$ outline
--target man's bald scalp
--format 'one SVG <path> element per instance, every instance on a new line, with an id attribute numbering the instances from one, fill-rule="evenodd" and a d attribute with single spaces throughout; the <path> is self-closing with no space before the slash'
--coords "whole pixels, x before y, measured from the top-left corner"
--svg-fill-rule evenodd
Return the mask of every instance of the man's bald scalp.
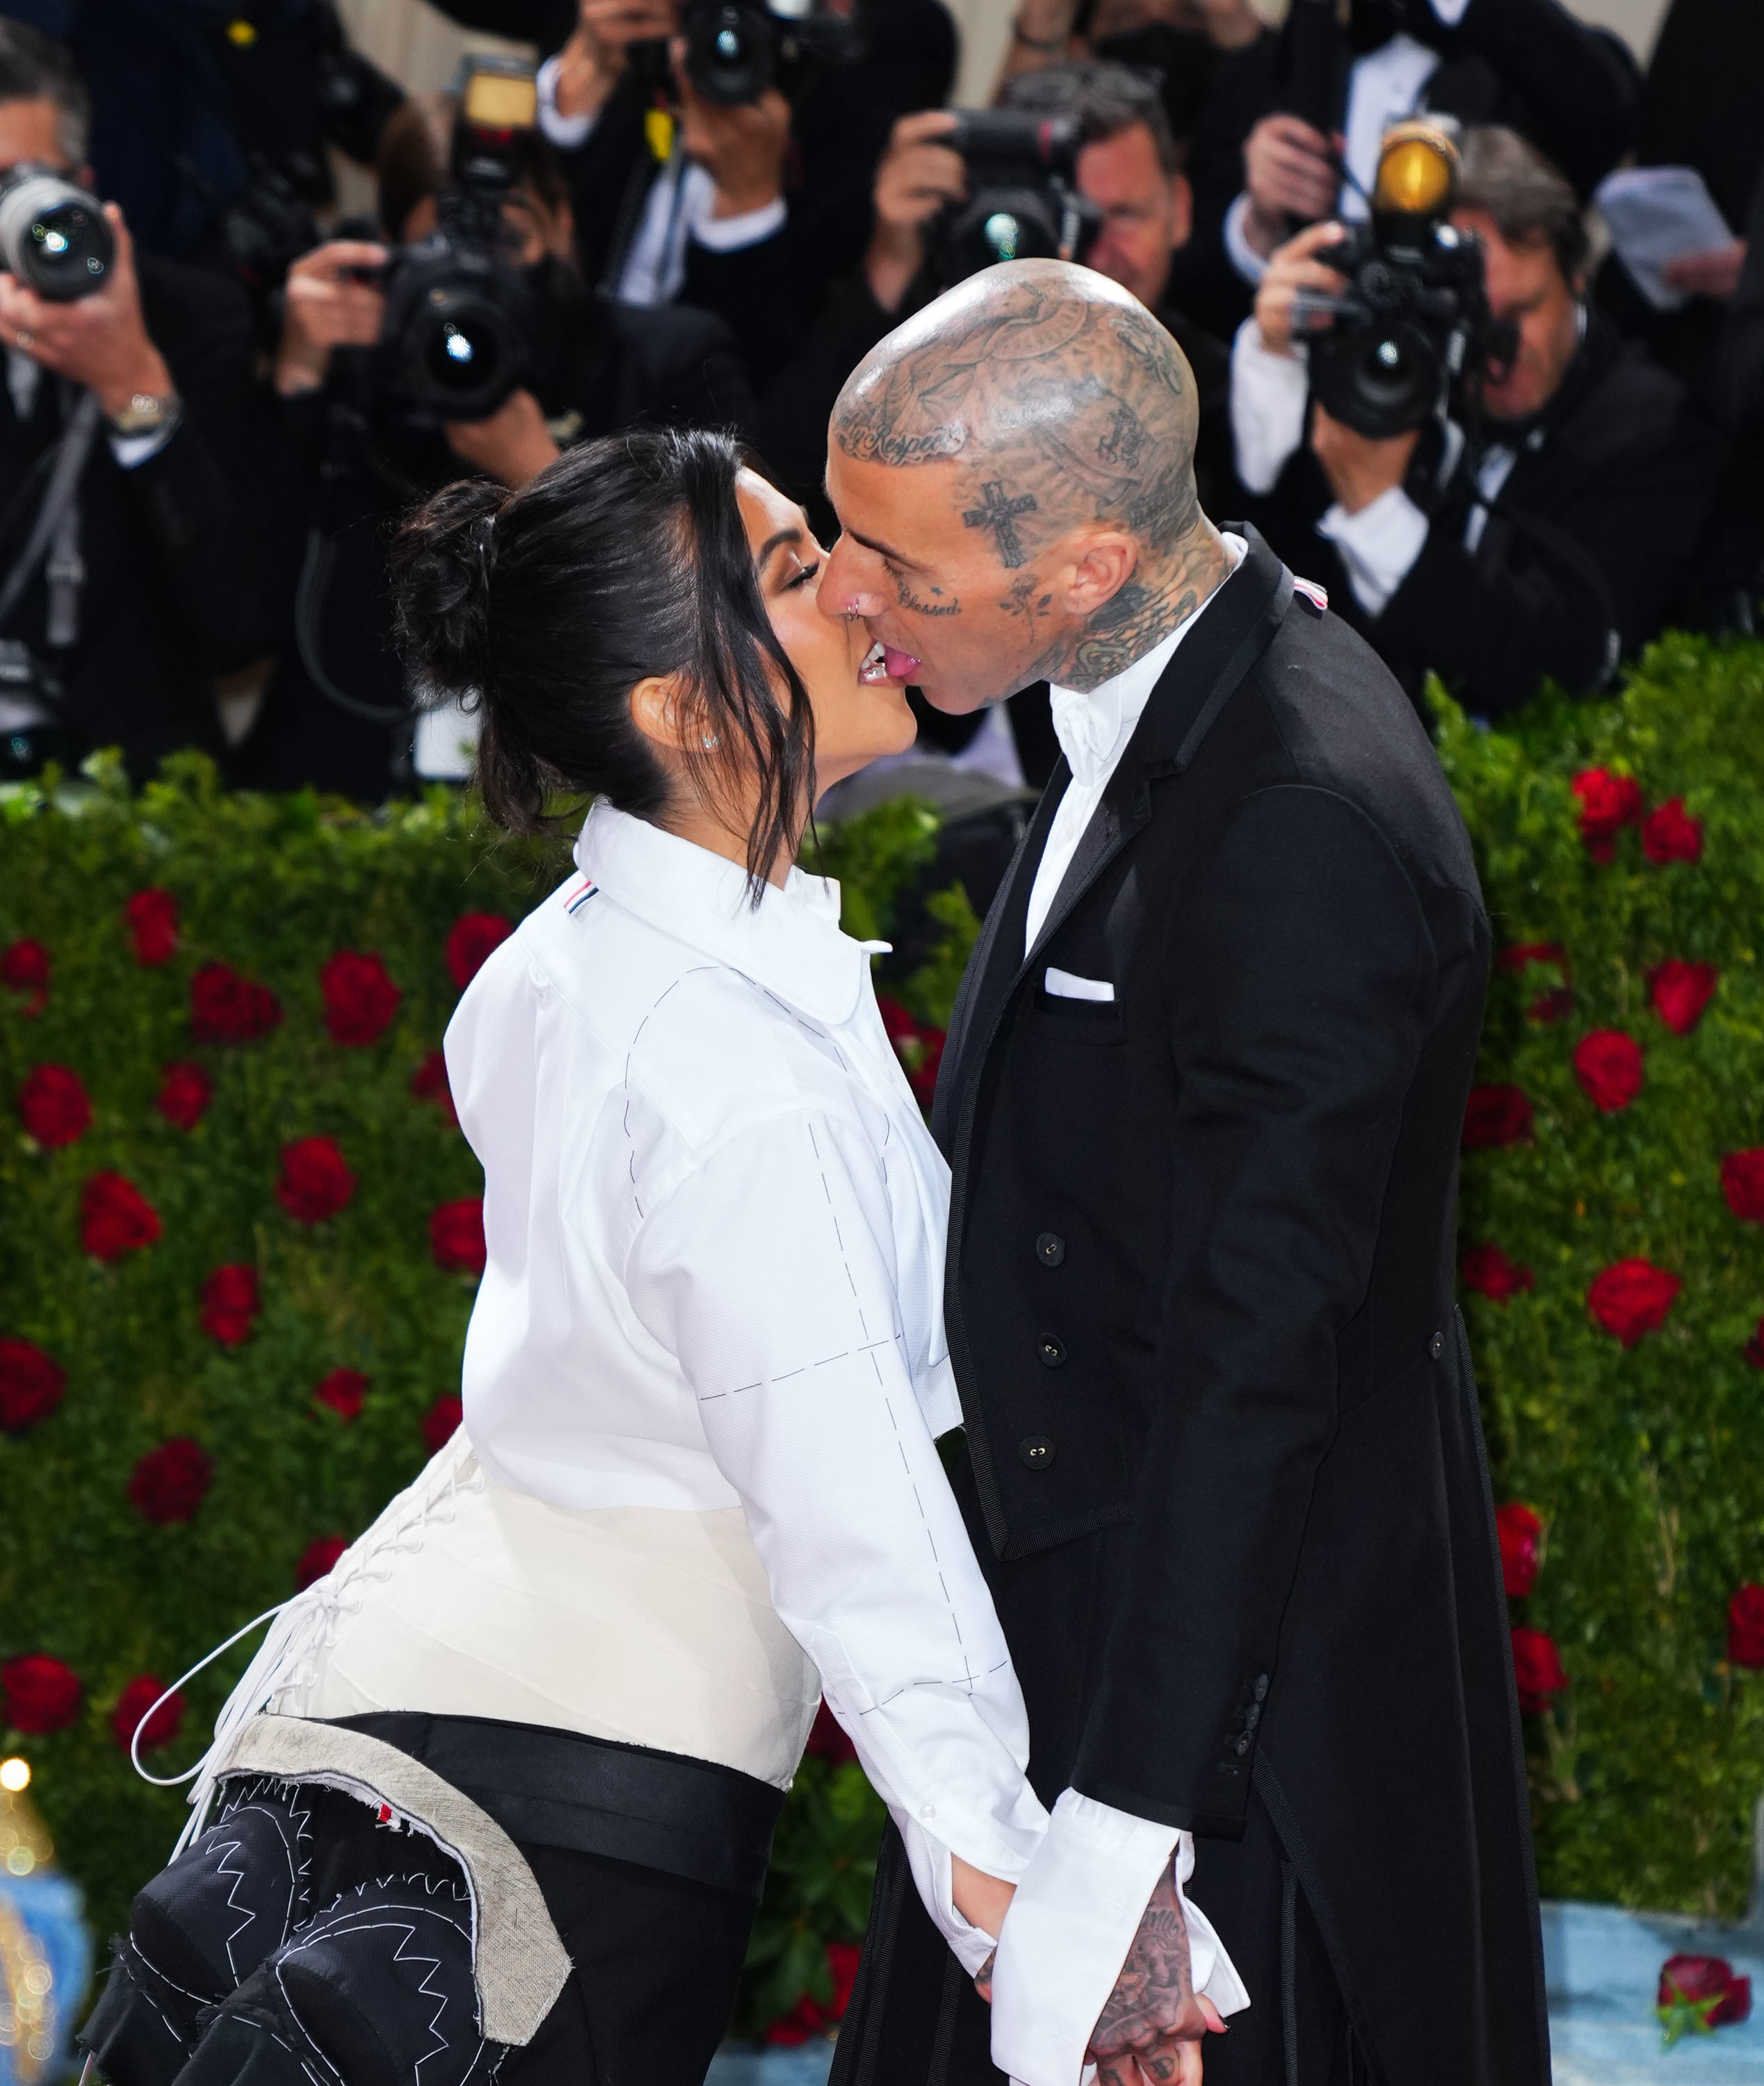
<path id="1" fill-rule="evenodd" d="M 944 461 L 957 463 L 965 526 L 992 530 L 1003 564 L 1013 568 L 1076 526 L 1106 522 L 1129 530 L 1153 553 L 1171 546 L 1193 526 L 1199 513 L 1192 466 L 1199 414 L 1192 374 L 1175 341 L 1130 294 L 1094 272 L 1055 261 L 1003 264 L 969 279 L 883 340 L 848 381 L 834 409 L 832 433 L 842 452 L 854 460 L 905 467 Z"/>

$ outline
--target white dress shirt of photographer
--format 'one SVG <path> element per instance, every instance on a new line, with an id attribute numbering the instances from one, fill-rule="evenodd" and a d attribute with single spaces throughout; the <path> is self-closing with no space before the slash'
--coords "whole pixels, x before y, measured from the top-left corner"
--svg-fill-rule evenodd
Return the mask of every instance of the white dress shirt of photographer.
<path id="1" fill-rule="evenodd" d="M 785 226 L 787 212 L 782 190 L 782 163 L 789 133 L 789 109 L 774 88 L 750 107 L 722 110 L 705 102 L 682 80 L 683 121 L 672 125 L 667 156 L 646 198 L 641 219 L 619 270 L 615 294 L 624 302 L 648 306 L 671 301 L 684 287 L 690 243 L 722 253 L 742 250 L 775 236 Z M 593 134 L 601 104 L 567 112 L 569 47 L 546 61 L 538 75 L 539 130 L 560 151 L 580 151 Z"/>
<path id="2" fill-rule="evenodd" d="M 1233 345 L 1230 407 L 1238 471 L 1246 492 L 1268 495 L 1306 437 L 1309 392 L 1308 344 L 1300 334 L 1305 299 L 1339 290 L 1343 279 L 1326 266 L 1328 246 L 1340 235 L 1339 226 L 1310 226 L 1274 254 L 1259 290 L 1255 312 L 1240 327 Z M 1361 436 L 1316 406 L 1309 440 L 1336 498 L 1314 526 L 1337 548 L 1360 608 L 1374 619 L 1383 612 L 1422 552 L 1433 523 L 1404 486 L 1421 430 L 1379 441 Z M 1511 317 L 1521 330 L 1519 351 L 1505 379 L 1484 386 L 1487 424 L 1498 430 L 1502 420 L 1526 426 L 1519 441 L 1535 449 L 1546 438 L 1542 427 L 1529 424 L 1557 390 L 1587 330 L 1582 278 L 1568 280 L 1548 242 L 1509 245 L 1485 211 L 1459 208 L 1451 220 L 1483 241 L 1489 304 L 1495 317 Z M 1469 508 L 1462 538 L 1467 551 L 1478 548 L 1489 514 L 1521 453 L 1518 445 L 1493 439 L 1470 462 L 1480 498 Z M 1461 432 L 1448 427 L 1447 458 L 1462 445 Z"/>

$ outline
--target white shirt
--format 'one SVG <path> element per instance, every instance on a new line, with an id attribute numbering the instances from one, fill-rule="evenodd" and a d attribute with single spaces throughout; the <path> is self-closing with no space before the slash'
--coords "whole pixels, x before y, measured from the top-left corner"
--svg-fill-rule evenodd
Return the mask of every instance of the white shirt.
<path id="1" fill-rule="evenodd" d="M 1032 951 L 1073 856 L 1155 688 L 1177 648 L 1205 611 L 1205 602 L 1150 651 L 1119 674 L 1086 693 L 1054 685 L 1050 689 L 1053 726 L 1072 775 L 1055 813 L 1031 890 L 1025 925 L 1025 958 Z M 1234 571 L 1248 549 L 1245 539 L 1227 532 L 1222 535 Z"/>
<path id="2" fill-rule="evenodd" d="M 714 217 L 715 184 L 707 170 L 685 159 L 677 147 L 650 188 L 641 219 L 621 269 L 616 294 L 624 301 L 646 306 L 671 300 L 684 286 L 688 245 L 694 242 L 714 251 L 731 252 L 758 244 L 779 232 L 786 221 L 786 207 L 782 196 L 754 211 L 723 219 Z M 555 54 L 541 66 L 537 79 L 539 125 L 548 141 L 562 151 L 580 150 L 593 133 L 595 115 L 565 116 L 557 109 L 556 92 L 561 60 Z"/>

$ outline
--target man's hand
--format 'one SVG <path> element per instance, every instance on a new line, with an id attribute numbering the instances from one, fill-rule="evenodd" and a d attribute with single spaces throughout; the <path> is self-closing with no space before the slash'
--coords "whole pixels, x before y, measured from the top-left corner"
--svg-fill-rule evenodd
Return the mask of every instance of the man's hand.
<path id="1" fill-rule="evenodd" d="M 961 155 L 942 141 L 955 130 L 957 118 L 948 110 L 936 110 L 905 115 L 895 122 L 888 147 L 878 165 L 874 187 L 875 227 L 865 260 L 865 274 L 872 295 L 884 312 L 893 313 L 925 262 L 924 228 L 948 202 L 965 196 L 966 168 Z"/>
<path id="2" fill-rule="evenodd" d="M 131 241 L 119 207 L 108 203 L 104 211 L 116 237 L 116 256 L 104 287 L 86 298 L 65 303 L 46 300 L 11 274 L 0 274 L 0 341 L 25 353 L 45 369 L 92 390 L 106 416 L 122 411 L 136 395 L 165 398 L 175 389 L 168 368 L 147 334 L 142 310 Z"/>
<path id="3" fill-rule="evenodd" d="M 1318 406 L 1314 407 L 1310 445 L 1340 505 L 1350 514 L 1358 512 L 1386 492 L 1404 484 L 1421 432 L 1419 428 L 1390 438 L 1372 439 L 1359 434 Z"/>
<path id="4" fill-rule="evenodd" d="M 1251 247 L 1267 257 L 1286 238 L 1290 219 L 1312 220 L 1327 217 L 1334 208 L 1340 178 L 1335 159 L 1344 145 L 1340 135 L 1328 139 L 1295 115 L 1275 113 L 1261 119 L 1252 130 L 1244 147 L 1246 189 L 1251 202 L 1243 228 Z"/>
<path id="5" fill-rule="evenodd" d="M 1257 292 L 1254 314 L 1265 347 L 1273 354 L 1291 355 L 1295 333 L 1313 330 L 1325 319 L 1302 321 L 1295 305 L 1303 296 L 1338 297 L 1346 288 L 1345 278 L 1319 256 L 1345 236 L 1340 225 L 1327 222 L 1310 226 L 1275 252 Z"/>
<path id="6" fill-rule="evenodd" d="M 1667 262 L 1661 272 L 1668 283 L 1681 291 L 1724 300 L 1733 296 L 1747 255 L 1747 243 L 1737 239 L 1721 247 L 1680 256 Z"/>
<path id="7" fill-rule="evenodd" d="M 446 422 L 443 429 L 450 447 L 466 462 L 517 490 L 557 458 L 561 451 L 547 429 L 542 410 L 533 394 L 523 390 L 515 391 L 496 413 L 479 422 Z"/>
<path id="8" fill-rule="evenodd" d="M 566 118 L 599 114 L 625 70 L 632 43 L 671 38 L 678 27 L 678 0 L 580 0 L 577 27 L 560 52 L 555 92 L 557 113 Z"/>
<path id="9" fill-rule="evenodd" d="M 1202 2086 L 1201 2037 L 1208 2032 L 1224 2032 L 1224 2023 L 1212 2003 L 1193 1992 L 1187 1926 L 1171 1869 L 1167 1864 L 1144 1913 L 1114 1987 L 1095 2025 L 1086 2055 L 1097 2065 L 1097 2086 Z"/>
<path id="10" fill-rule="evenodd" d="M 744 215 L 782 198 L 784 164 L 790 142 L 790 113 L 787 100 L 776 87 L 767 88 L 756 102 L 730 105 L 711 103 L 698 92 L 685 74 L 684 44 L 677 40 L 674 48 L 675 70 L 682 113 L 680 143 L 685 155 L 709 171 L 717 187 L 713 215 L 718 219 Z"/>
<path id="11" fill-rule="evenodd" d="M 372 347 L 379 338 L 386 300 L 380 288 L 356 279 L 355 270 L 381 267 L 389 258 L 386 248 L 371 241 L 339 240 L 324 244 L 292 263 L 286 279 L 283 325 L 274 365 L 274 387 L 284 397 L 320 388 L 326 381 L 332 351 L 338 347 Z"/>

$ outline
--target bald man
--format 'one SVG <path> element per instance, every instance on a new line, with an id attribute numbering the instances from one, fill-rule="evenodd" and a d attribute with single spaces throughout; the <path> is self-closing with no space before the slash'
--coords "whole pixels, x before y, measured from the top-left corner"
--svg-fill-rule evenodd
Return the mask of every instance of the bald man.
<path id="1" fill-rule="evenodd" d="M 959 713 L 1047 677 L 1063 756 L 989 918 L 957 1003 L 933 1121 L 954 1173 L 945 1309 L 967 1434 L 957 1488 L 1026 1692 L 1035 1783 L 1053 1821 L 1003 1921 L 987 2012 L 918 1905 L 898 1839 L 884 1843 L 864 1963 L 835 2057 L 835 2086 L 1078 2086 L 1087 2060 L 1103 2085 L 1329 2086 L 1544 2086 L 1549 2075 L 1540 1944 L 1508 1630 L 1476 1391 L 1454 1294 L 1456 1151 L 1483 1011 L 1489 939 L 1466 832 L 1416 713 L 1377 657 L 1247 529 L 1220 530 L 1195 501 L 1194 382 L 1174 343 L 1123 291 L 1085 270 L 1032 262 L 971 278 L 884 342 L 849 380 L 833 418 L 827 487 L 843 530 L 820 585 L 823 607 L 864 619 L 894 675 Z"/>

